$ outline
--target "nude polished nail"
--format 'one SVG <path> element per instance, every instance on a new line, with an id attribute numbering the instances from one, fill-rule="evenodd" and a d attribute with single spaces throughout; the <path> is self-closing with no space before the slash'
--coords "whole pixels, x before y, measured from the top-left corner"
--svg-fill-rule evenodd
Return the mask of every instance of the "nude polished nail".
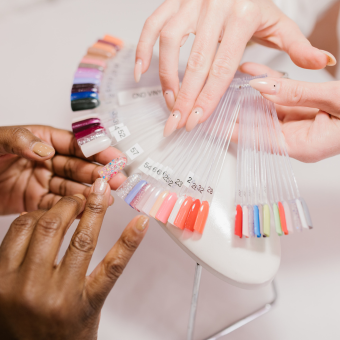
<path id="1" fill-rule="evenodd" d="M 107 183 L 103 178 L 97 178 L 94 184 L 93 188 L 93 192 L 99 194 L 104 194 L 104 193 L 106 189 L 108 184 Z"/>
<path id="2" fill-rule="evenodd" d="M 169 117 L 167 121 L 164 129 L 163 136 L 166 137 L 170 136 L 176 129 L 181 119 L 181 113 L 177 110 L 173 112 L 172 112 Z"/>
<path id="3" fill-rule="evenodd" d="M 337 60 L 336 59 L 330 52 L 322 50 L 320 50 L 321 52 L 325 54 L 328 58 L 327 66 L 335 66 L 337 64 Z"/>
<path id="4" fill-rule="evenodd" d="M 33 149 L 33 152 L 41 157 L 45 157 L 50 155 L 50 154 L 54 152 L 54 148 L 53 147 L 41 142 L 36 142 L 33 146 L 32 151 Z"/>
<path id="5" fill-rule="evenodd" d="M 135 64 L 134 73 L 134 78 L 136 83 L 138 83 L 140 80 L 142 72 L 142 61 L 141 59 L 137 59 Z"/>
<path id="6" fill-rule="evenodd" d="M 268 78 L 260 78 L 258 79 L 254 79 L 249 82 L 249 85 L 255 89 L 262 93 L 269 94 L 277 94 L 279 90 L 280 86 L 280 85 L 276 80 Z"/>
<path id="7" fill-rule="evenodd" d="M 197 108 L 195 108 L 191 113 L 187 121 L 186 126 L 186 131 L 190 132 L 190 131 L 194 129 L 203 115 L 203 109 L 199 107 Z"/>
<path id="8" fill-rule="evenodd" d="M 139 231 L 144 231 L 146 227 L 147 227 L 149 222 L 149 218 L 146 216 L 140 216 L 137 221 L 136 224 L 136 229 Z"/>
<path id="9" fill-rule="evenodd" d="M 169 90 L 167 90 L 164 92 L 164 96 L 168 109 L 171 110 L 172 110 L 173 107 L 175 103 L 175 99 L 173 91 Z"/>

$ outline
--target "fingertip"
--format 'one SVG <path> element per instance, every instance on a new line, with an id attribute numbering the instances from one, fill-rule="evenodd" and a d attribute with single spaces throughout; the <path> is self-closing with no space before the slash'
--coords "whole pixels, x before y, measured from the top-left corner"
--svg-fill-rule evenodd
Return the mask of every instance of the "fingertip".
<path id="1" fill-rule="evenodd" d="M 148 230 L 149 222 L 149 217 L 148 217 L 144 215 L 139 215 L 134 225 L 135 229 L 140 233 L 146 232 L 147 228 Z"/>
<path id="2" fill-rule="evenodd" d="M 302 68 L 316 70 L 325 68 L 331 60 L 336 63 L 334 56 L 327 52 L 327 54 L 323 51 L 316 48 L 308 44 L 294 43 L 289 50 L 289 54 L 292 61 L 298 66 Z"/>

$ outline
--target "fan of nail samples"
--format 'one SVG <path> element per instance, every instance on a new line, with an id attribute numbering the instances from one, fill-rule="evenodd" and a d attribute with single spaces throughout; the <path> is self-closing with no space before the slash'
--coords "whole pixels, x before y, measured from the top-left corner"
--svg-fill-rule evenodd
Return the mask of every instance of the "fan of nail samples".
<path id="1" fill-rule="evenodd" d="M 237 161 L 237 179 L 235 193 L 235 203 L 236 207 L 235 220 L 235 235 L 249 237 L 269 237 L 271 230 L 271 225 L 275 225 L 276 232 L 280 236 L 304 229 L 312 229 L 312 222 L 309 211 L 304 199 L 300 197 L 299 190 L 294 176 L 275 108 L 273 103 L 262 97 L 260 93 L 246 84 L 242 92 L 241 108 L 239 116 L 239 127 Z"/>
<path id="2" fill-rule="evenodd" d="M 71 106 L 75 114 L 72 124 L 72 128 L 79 145 L 87 158 L 105 149 L 111 145 L 116 145 L 124 140 L 128 143 L 126 150 L 138 148 L 142 142 L 141 131 L 157 131 L 162 129 L 168 116 L 168 112 L 163 97 L 158 75 L 158 65 L 157 60 L 152 61 L 147 74 L 138 85 L 133 79 L 134 59 L 134 47 L 125 46 L 120 39 L 107 35 L 99 40 L 87 50 L 87 54 L 81 61 L 75 74 L 71 94 Z M 136 147 L 137 139 L 140 143 Z"/>
<path id="3" fill-rule="evenodd" d="M 145 159 L 138 168 L 139 172 L 132 175 L 116 190 L 117 195 L 133 208 L 150 216 L 164 223 L 169 223 L 180 229 L 185 229 L 202 234 L 204 229 L 214 194 L 226 156 L 231 136 L 240 107 L 239 103 L 241 90 L 238 86 L 242 83 L 240 79 L 235 79 L 224 95 L 214 113 L 204 124 L 200 124 L 189 133 L 182 129 L 177 131 L 165 140 L 150 154 Z M 100 176 L 109 181 L 118 170 L 118 166 L 129 163 L 129 155 L 125 155 L 102 168 L 99 172 Z"/>

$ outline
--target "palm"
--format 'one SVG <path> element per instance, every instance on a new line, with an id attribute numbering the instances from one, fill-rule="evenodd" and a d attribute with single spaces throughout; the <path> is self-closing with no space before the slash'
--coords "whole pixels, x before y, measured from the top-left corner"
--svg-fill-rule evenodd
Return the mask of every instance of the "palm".
<path id="1" fill-rule="evenodd" d="M 15 155 L 4 155 L 0 157 L 0 184 L 1 190 L 0 211 L 0 215 L 17 213 L 39 209 L 48 209 L 56 203 L 62 196 L 80 193 L 87 196 L 90 188 L 83 183 L 92 184 L 98 176 L 97 170 L 101 167 L 91 162 L 94 161 L 104 164 L 117 157 L 120 152 L 114 148 L 110 148 L 87 160 L 82 154 L 71 132 L 66 131 L 43 126 L 31 126 L 27 128 L 34 134 L 54 147 L 56 151 L 55 156 L 51 159 L 43 162 L 31 161 Z M 111 188 L 115 189 L 126 179 L 121 173 L 110 181 Z"/>

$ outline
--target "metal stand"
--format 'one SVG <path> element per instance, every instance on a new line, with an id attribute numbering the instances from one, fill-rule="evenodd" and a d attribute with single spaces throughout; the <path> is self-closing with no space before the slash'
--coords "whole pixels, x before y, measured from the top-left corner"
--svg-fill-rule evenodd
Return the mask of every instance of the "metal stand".
<path id="1" fill-rule="evenodd" d="M 273 279 L 272 286 L 274 296 L 273 300 L 262 307 L 253 313 L 240 320 L 220 331 L 205 339 L 206 340 L 216 340 L 232 332 L 254 320 L 267 313 L 273 308 L 276 302 L 278 295 L 276 285 Z M 187 336 L 187 340 L 192 340 L 193 336 L 195 320 L 200 282 L 202 270 L 202 267 L 197 263 L 196 265 L 193 290 L 189 321 L 188 331 Z"/>

